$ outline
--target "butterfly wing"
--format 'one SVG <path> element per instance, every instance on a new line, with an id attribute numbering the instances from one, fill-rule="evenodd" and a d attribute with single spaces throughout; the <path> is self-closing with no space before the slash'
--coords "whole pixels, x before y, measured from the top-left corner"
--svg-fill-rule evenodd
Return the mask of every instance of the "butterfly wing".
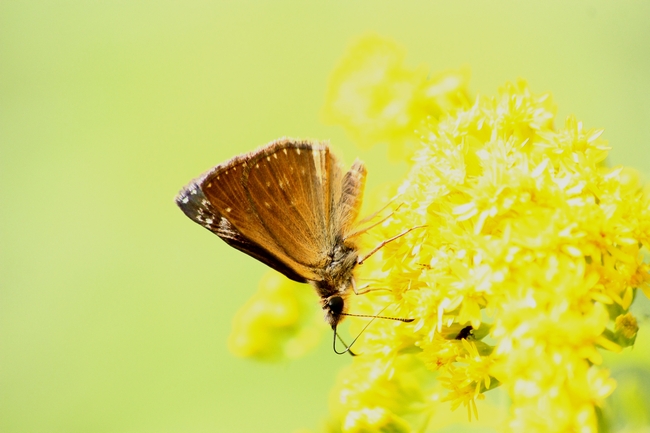
<path id="1" fill-rule="evenodd" d="M 340 198 L 336 208 L 337 212 L 337 219 L 343 235 L 349 234 L 352 230 L 361 208 L 366 175 L 366 170 L 362 161 L 356 160 L 349 171 L 344 176 L 342 182 L 342 186 Z"/>
<path id="2" fill-rule="evenodd" d="M 236 157 L 221 165 L 217 166 L 189 184 L 180 192 L 176 199 L 177 204 L 189 218 L 213 232 L 230 245 L 259 260 L 295 281 L 304 282 L 320 278 L 311 266 L 307 266 L 294 258 L 280 245 L 256 212 L 251 203 L 250 195 L 244 182 L 244 175 L 251 163 L 276 143 L 274 142 L 253 153 Z"/>
<path id="3" fill-rule="evenodd" d="M 340 194 L 341 183 L 339 166 L 326 143 L 281 139 L 269 145 L 251 159 L 244 176 L 244 186 L 250 206 L 254 211 L 277 246 L 294 261 L 311 269 L 320 270 L 331 260 L 329 256 L 336 241 L 335 236 L 339 228 L 334 213 Z"/>

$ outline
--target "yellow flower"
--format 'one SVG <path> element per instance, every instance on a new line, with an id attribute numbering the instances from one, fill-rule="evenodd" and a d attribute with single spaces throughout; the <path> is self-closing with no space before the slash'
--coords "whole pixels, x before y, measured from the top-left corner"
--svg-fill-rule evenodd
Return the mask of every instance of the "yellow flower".
<path id="1" fill-rule="evenodd" d="M 237 313 L 233 322 L 233 328 L 228 340 L 229 349 L 238 356 L 255 358 L 266 361 L 275 361 L 300 357 L 309 351 L 319 343 L 326 328 L 314 293 L 303 285 L 292 281 L 274 271 L 269 271 L 260 282 L 258 290 Z"/>
<path id="2" fill-rule="evenodd" d="M 382 408 L 378 407 L 376 408 L 365 408 L 358 410 L 348 412 L 343 424 L 342 432 L 347 433 L 370 433 L 374 432 L 387 433 L 407 433 L 411 431 L 410 427 L 405 421 Z"/>
<path id="3" fill-rule="evenodd" d="M 426 415 L 434 409 L 430 407 L 431 395 L 425 394 L 426 384 L 432 382 L 432 378 L 418 357 L 407 355 L 399 355 L 386 360 L 372 356 L 359 355 L 353 358 L 352 364 L 340 372 L 338 382 L 332 395 L 331 409 L 334 419 L 340 420 L 340 431 L 346 432 L 369 432 L 373 431 L 388 432 L 411 432 L 411 426 L 421 427 L 426 425 Z M 339 431 L 337 427 L 332 431 Z"/>
<path id="4" fill-rule="evenodd" d="M 628 311 L 638 287 L 647 290 L 650 275 L 644 258 L 650 235 L 648 220 L 650 197 L 642 188 L 634 171 L 625 167 L 609 168 L 603 164 L 609 148 L 601 138 L 602 130 L 590 130 L 570 116 L 562 129 L 553 129 L 555 109 L 549 94 L 534 95 L 524 81 L 505 85 L 496 97 L 479 96 L 472 106 L 446 117 L 424 135 L 412 169 L 395 200 L 396 208 L 390 220 L 374 233 L 385 240 L 411 227 L 424 226 L 387 245 L 358 271 L 360 277 L 372 279 L 393 292 L 372 292 L 353 299 L 355 310 L 374 315 L 388 305 L 393 316 L 415 318 L 411 324 L 376 319 L 355 345 L 365 360 L 352 363 L 375 366 L 368 370 L 356 368 L 340 391 L 341 399 L 363 401 L 367 405 L 353 404 L 349 412 L 375 407 L 378 401 L 401 417 L 408 406 L 402 399 L 394 408 L 386 397 L 372 396 L 387 385 L 376 382 L 377 372 L 389 371 L 392 382 L 413 374 L 408 358 L 418 358 L 436 380 L 427 380 L 421 371 L 416 400 L 425 408 L 426 396 L 434 394 L 438 384 L 448 389 L 443 401 L 466 406 L 471 418 L 478 416 L 476 401 L 496 385 L 506 389 L 512 402 L 509 430 L 519 432 L 597 431 L 598 409 L 616 385 L 603 367 L 598 347 L 617 352 L 632 343 L 638 325 Z"/>
<path id="5" fill-rule="evenodd" d="M 468 101 L 467 85 L 469 80 L 469 72 L 466 68 L 429 77 L 426 67 L 411 69 L 404 66 L 404 51 L 393 42 L 374 35 L 368 35 L 352 46 L 331 75 L 323 115 L 327 122 L 344 126 L 355 142 L 362 146 L 368 147 L 380 143 L 389 143 L 390 157 L 395 159 L 409 157 L 418 140 L 414 130 L 421 128 L 423 121 L 427 119 L 432 122 L 455 108 L 466 105 Z"/>
<path id="6" fill-rule="evenodd" d="M 633 344 L 637 334 L 639 327 L 636 319 L 630 312 L 623 314 L 619 315 L 615 320 L 615 334 L 618 336 L 617 341 L 625 345 L 629 345 Z"/>

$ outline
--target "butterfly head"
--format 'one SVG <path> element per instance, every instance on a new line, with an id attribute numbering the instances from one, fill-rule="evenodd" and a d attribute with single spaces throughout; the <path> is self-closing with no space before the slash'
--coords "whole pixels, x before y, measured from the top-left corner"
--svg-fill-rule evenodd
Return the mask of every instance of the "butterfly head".
<path id="1" fill-rule="evenodd" d="M 342 319 L 345 313 L 345 302 L 342 296 L 338 295 L 334 295 L 323 299 L 323 308 L 326 312 L 325 315 L 325 319 L 329 324 L 335 331 L 338 324 Z"/>

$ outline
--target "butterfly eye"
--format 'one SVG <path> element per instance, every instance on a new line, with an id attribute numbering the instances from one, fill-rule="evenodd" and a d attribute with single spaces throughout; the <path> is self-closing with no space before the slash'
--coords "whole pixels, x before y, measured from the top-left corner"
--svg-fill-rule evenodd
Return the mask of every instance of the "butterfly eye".
<path id="1" fill-rule="evenodd" d="M 339 315 L 343 312 L 344 302 L 342 297 L 338 296 L 332 296 L 334 297 L 329 298 L 327 302 L 327 306 L 331 314 L 335 315 Z"/>

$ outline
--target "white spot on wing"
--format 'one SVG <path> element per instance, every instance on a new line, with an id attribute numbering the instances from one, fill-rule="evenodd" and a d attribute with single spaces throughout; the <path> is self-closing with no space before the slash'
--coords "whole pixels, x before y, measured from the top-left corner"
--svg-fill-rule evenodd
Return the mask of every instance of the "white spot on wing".
<path id="1" fill-rule="evenodd" d="M 322 183 L 322 175 L 323 177 L 322 168 L 322 164 L 323 162 L 321 156 L 321 152 L 319 151 L 314 151 L 312 152 L 316 174 L 318 180 L 321 185 Z"/>
<path id="2" fill-rule="evenodd" d="M 231 225 L 229 221 L 226 218 L 222 217 L 221 217 L 218 224 L 220 229 L 224 231 L 231 231 Z"/>

